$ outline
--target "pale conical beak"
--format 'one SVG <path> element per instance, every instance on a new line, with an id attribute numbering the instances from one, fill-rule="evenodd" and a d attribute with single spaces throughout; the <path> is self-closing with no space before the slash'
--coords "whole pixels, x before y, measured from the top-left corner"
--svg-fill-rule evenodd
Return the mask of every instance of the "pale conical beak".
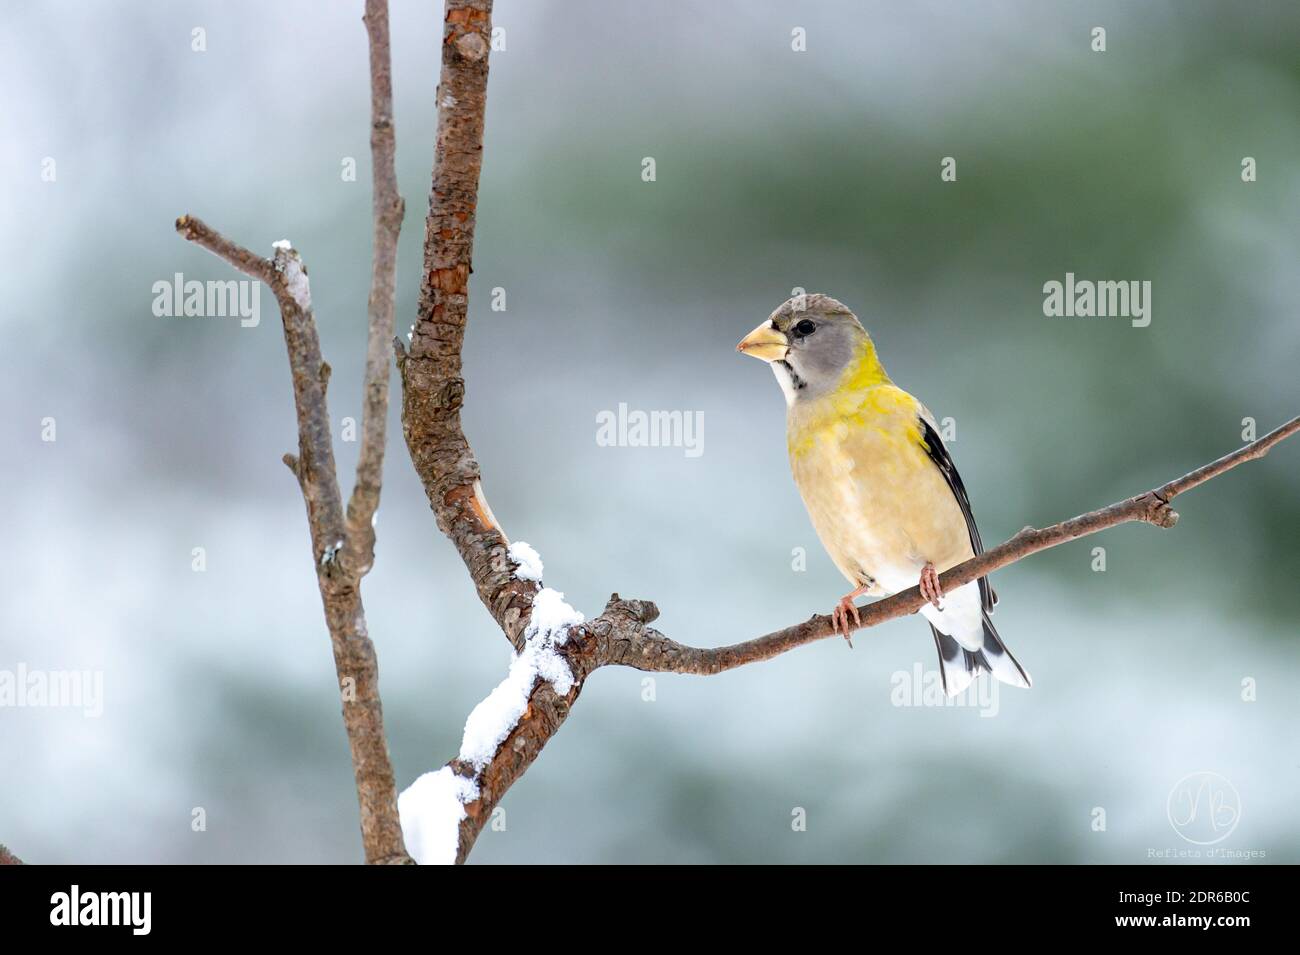
<path id="1" fill-rule="evenodd" d="M 748 334 L 737 346 L 737 351 L 770 363 L 783 360 L 787 354 L 790 342 L 785 334 L 773 328 L 769 320 L 760 325 Z"/>

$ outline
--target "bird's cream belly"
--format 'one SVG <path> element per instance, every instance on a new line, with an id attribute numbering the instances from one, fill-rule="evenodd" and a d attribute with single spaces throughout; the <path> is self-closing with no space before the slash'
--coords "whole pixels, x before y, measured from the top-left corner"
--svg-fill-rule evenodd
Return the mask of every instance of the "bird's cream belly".
<path id="1" fill-rule="evenodd" d="M 873 593 L 891 593 L 916 585 L 921 568 L 929 561 L 941 572 L 973 555 L 965 519 L 941 472 L 929 461 L 924 450 L 893 429 L 853 426 L 846 423 L 824 429 L 791 458 L 793 474 L 815 529 L 825 549 L 845 577 L 856 586 L 874 579 Z"/>

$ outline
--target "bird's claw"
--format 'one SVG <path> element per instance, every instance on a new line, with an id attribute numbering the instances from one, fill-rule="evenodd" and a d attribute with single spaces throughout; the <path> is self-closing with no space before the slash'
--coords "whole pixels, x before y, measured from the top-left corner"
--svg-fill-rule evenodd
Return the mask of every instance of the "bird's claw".
<path id="1" fill-rule="evenodd" d="M 859 611 L 851 595 L 841 598 L 831 614 L 835 630 L 843 636 L 851 649 L 852 647 L 851 633 L 853 628 L 861 627 L 861 620 Z M 854 627 L 850 629 L 849 622 L 850 613 L 854 622 Z"/>
<path id="2" fill-rule="evenodd" d="M 939 576 L 932 563 L 927 563 L 923 568 L 920 575 L 919 590 L 924 599 L 938 610 L 942 609 L 940 601 L 944 595 Z"/>

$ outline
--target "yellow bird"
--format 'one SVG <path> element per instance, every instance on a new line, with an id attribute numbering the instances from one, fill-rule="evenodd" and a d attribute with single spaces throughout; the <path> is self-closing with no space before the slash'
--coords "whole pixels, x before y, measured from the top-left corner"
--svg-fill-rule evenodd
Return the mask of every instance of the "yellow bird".
<path id="1" fill-rule="evenodd" d="M 1030 687 L 1030 677 L 1003 644 L 989 617 L 997 598 L 986 577 L 943 594 L 937 575 L 984 551 L 965 487 L 939 435 L 935 417 L 916 398 L 894 385 L 882 366 L 872 340 L 855 315 L 839 301 L 817 293 L 789 299 L 739 343 L 736 349 L 770 364 L 787 402 L 787 443 L 794 479 L 823 547 L 854 589 L 840 600 L 832 615 L 848 640 L 850 615 L 859 619 L 854 599 L 861 595 L 884 596 L 918 585 L 928 603 L 921 608 L 936 641 L 944 690 L 950 697 L 966 689 L 981 670 L 1010 685 Z"/>

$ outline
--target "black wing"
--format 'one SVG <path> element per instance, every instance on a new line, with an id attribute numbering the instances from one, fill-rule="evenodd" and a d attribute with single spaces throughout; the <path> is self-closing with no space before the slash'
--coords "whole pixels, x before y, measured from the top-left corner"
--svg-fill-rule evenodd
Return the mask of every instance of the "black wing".
<path id="1" fill-rule="evenodd" d="M 977 556 L 983 553 L 981 538 L 974 518 L 966 489 L 952 459 L 938 434 L 924 417 L 918 417 L 922 431 L 923 443 L 928 455 L 942 473 L 960 506 L 966 522 L 973 551 Z M 991 613 L 997 601 L 997 597 L 986 577 L 980 577 L 978 582 L 983 610 Z"/>

